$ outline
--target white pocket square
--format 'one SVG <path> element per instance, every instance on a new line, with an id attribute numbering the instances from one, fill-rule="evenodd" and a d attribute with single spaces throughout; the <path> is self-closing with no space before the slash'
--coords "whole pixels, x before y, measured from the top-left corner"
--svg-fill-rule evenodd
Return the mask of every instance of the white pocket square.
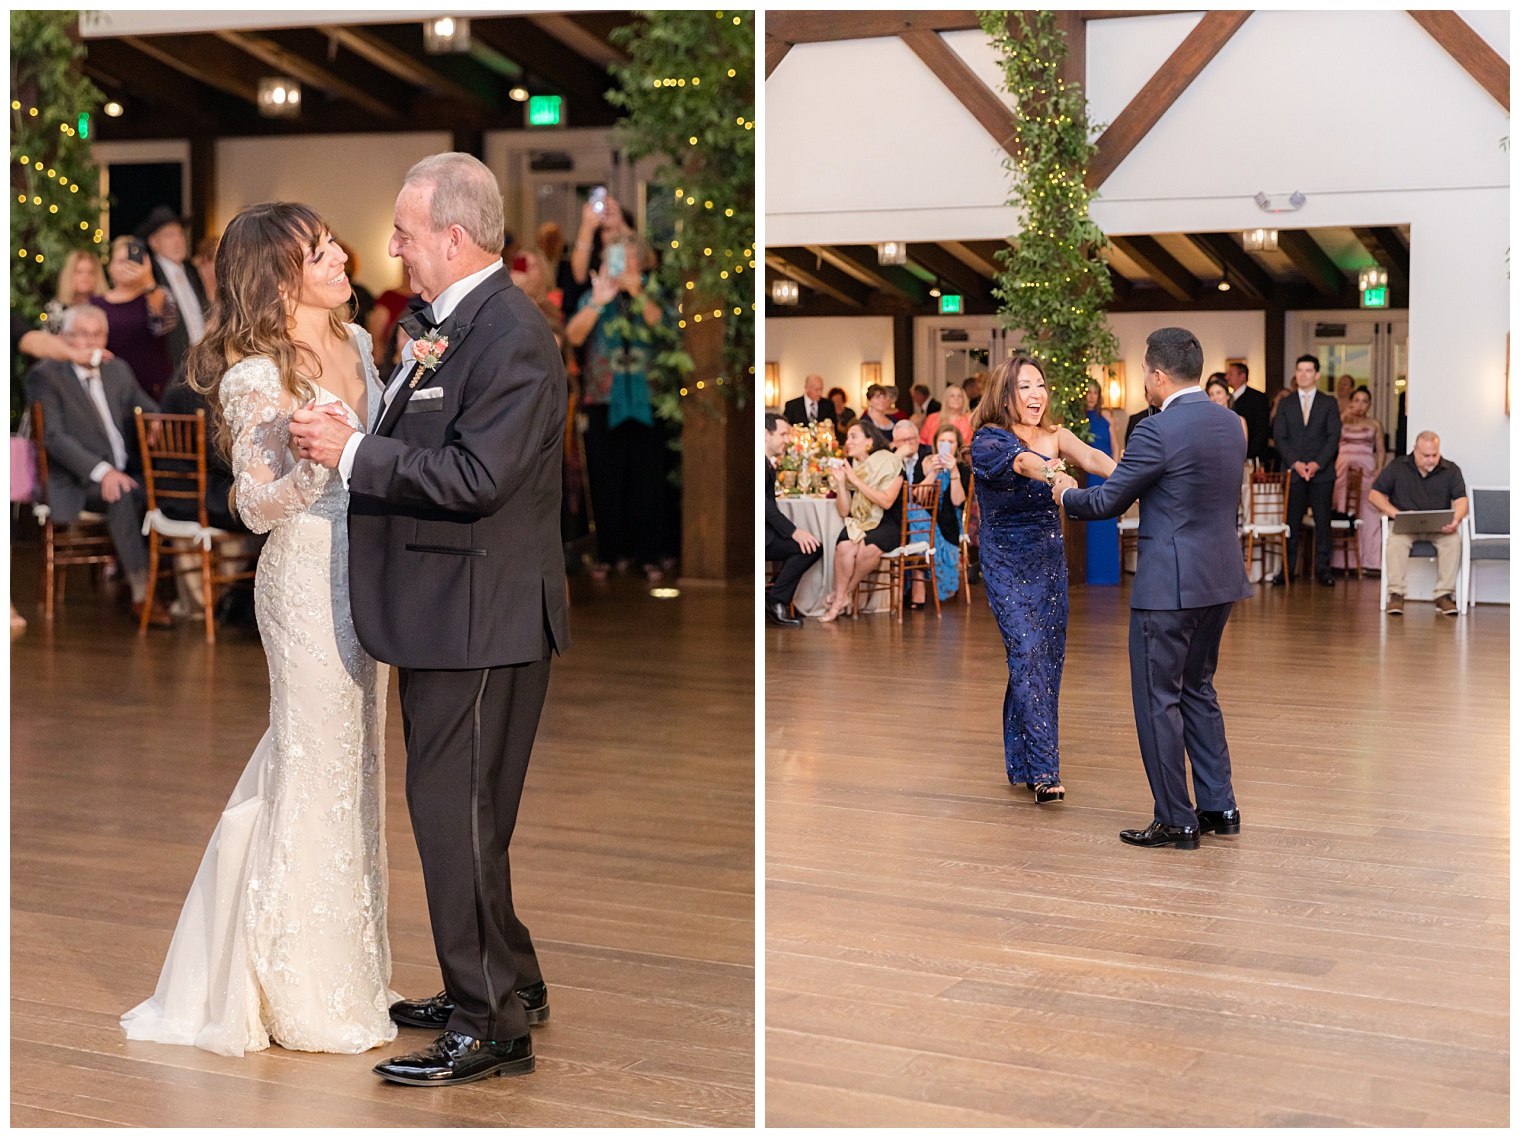
<path id="1" fill-rule="evenodd" d="M 412 400 L 420 400 L 438 398 L 442 398 L 444 394 L 442 387 L 432 387 L 415 391 L 412 396 Z"/>

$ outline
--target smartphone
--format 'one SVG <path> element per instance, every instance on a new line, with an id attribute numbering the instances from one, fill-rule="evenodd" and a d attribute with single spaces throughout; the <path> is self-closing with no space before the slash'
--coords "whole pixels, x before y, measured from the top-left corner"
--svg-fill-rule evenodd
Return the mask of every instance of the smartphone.
<path id="1" fill-rule="evenodd" d="M 140 264 L 146 264 L 148 253 L 146 247 L 135 237 L 128 237 L 126 247 L 126 258 Z"/>
<path id="2" fill-rule="evenodd" d="M 607 247 L 604 263 L 609 277 L 615 279 L 623 275 L 627 268 L 626 247 L 620 243 Z"/>
<path id="3" fill-rule="evenodd" d="M 608 189 L 604 186 L 597 186 L 592 191 L 589 198 L 594 213 L 600 214 L 604 212 L 608 195 Z"/>
<path id="4" fill-rule="evenodd" d="M 941 457 L 947 461 L 951 459 L 953 454 L 954 445 L 952 441 L 948 439 L 942 439 L 938 445 L 938 451 Z"/>

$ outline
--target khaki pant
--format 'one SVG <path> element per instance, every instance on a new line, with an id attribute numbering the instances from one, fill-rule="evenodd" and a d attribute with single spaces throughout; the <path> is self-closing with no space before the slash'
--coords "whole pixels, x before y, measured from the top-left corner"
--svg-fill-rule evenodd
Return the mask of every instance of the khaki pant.
<path id="1" fill-rule="evenodd" d="M 1461 533 L 1423 535 L 1417 536 L 1390 532 L 1387 539 L 1386 558 L 1383 568 L 1390 594 L 1405 595 L 1408 562 L 1411 546 L 1416 539 L 1428 541 L 1437 549 L 1437 582 L 1433 593 L 1434 597 L 1455 596 L 1461 557 Z"/>

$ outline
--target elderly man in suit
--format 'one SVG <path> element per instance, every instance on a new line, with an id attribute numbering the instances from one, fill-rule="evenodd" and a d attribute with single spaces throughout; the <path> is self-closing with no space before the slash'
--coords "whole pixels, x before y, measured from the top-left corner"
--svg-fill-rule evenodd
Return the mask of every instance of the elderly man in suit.
<path id="1" fill-rule="evenodd" d="M 832 400 L 823 397 L 823 378 L 815 374 L 806 376 L 803 395 L 788 401 L 783 410 L 783 415 L 790 424 L 810 425 L 823 420 L 837 423 L 837 412 Z"/>
<path id="2" fill-rule="evenodd" d="M 1331 569 L 1330 518 L 1341 427 L 1340 413 L 1335 397 L 1317 390 L 1320 366 L 1315 355 L 1301 355 L 1295 363 L 1294 392 L 1280 403 L 1273 427 L 1274 444 L 1285 468 L 1290 471 L 1286 521 L 1289 527 L 1286 556 L 1287 566 L 1269 581 L 1278 586 L 1290 578 L 1299 554 L 1299 534 L 1306 507 L 1313 511 L 1315 527 L 1314 547 L 1315 575 L 1320 585 L 1333 586 L 1335 582 Z"/>
<path id="3" fill-rule="evenodd" d="M 116 553 L 131 588 L 134 616 L 141 616 L 141 605 L 151 604 L 146 541 L 141 531 L 146 501 L 140 482 L 128 472 L 140 469 L 133 412 L 136 406 L 155 413 L 159 406 L 139 385 L 130 367 L 123 360 L 103 358 L 108 331 L 105 313 L 89 304 L 66 309 L 61 322 L 64 341 L 84 359 L 102 353 L 95 367 L 64 360 L 40 360 L 26 373 L 27 400 L 43 408 L 44 435 L 41 441 L 49 460 L 48 504 L 54 523 L 71 524 L 85 511 L 104 514 Z M 171 624 L 168 614 L 153 604 L 149 622 L 159 627 Z"/>
<path id="4" fill-rule="evenodd" d="M 156 282 L 173 295 L 181 318 L 168 333 L 168 348 L 172 366 L 177 369 L 182 365 L 190 347 L 203 336 L 210 305 L 198 270 L 188 259 L 188 247 L 184 223 L 166 205 L 154 208 L 137 233 L 152 253 L 153 276 Z"/>
<path id="5" fill-rule="evenodd" d="M 1144 847 L 1198 848 L 1201 833 L 1236 834 L 1240 827 L 1224 725 L 1213 683 L 1220 640 L 1234 602 L 1252 594 L 1240 553 L 1236 522 L 1246 442 L 1235 414 L 1210 400 L 1198 386 L 1204 356 L 1198 340 L 1184 328 L 1163 328 L 1150 335 L 1144 359 L 1146 399 L 1158 410 L 1138 426 L 1117 468 L 1102 486 L 1078 490 L 1069 475 L 1057 475 L 1054 488 L 1067 515 L 1078 520 L 1112 519 L 1140 500 L 1139 555 L 1131 599 L 1129 645 L 1132 697 L 1142 757 L 1154 800 L 1154 820 L 1146 829 L 1121 831 L 1123 842 Z M 1196 810 L 1188 795 L 1186 760 L 1191 759 Z"/>

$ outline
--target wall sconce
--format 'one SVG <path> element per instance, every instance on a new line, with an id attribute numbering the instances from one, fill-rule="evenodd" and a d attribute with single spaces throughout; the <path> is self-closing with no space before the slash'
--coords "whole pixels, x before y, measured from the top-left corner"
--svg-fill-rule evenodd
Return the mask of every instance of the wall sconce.
<path id="1" fill-rule="evenodd" d="M 878 244 L 878 264 L 885 266 L 900 266 L 905 264 L 907 260 L 907 244 L 903 242 L 884 242 Z"/>
<path id="2" fill-rule="evenodd" d="M 784 277 L 779 277 L 771 281 L 770 289 L 772 301 L 778 305 L 797 305 L 800 300 L 800 288 L 797 281 Z"/>
<path id="3" fill-rule="evenodd" d="M 429 54 L 465 53 L 471 49 L 470 23 L 469 19 L 446 16 L 425 21 L 423 25 L 425 49 Z"/>
<path id="4" fill-rule="evenodd" d="M 257 103 L 260 114 L 265 117 L 294 117 L 300 115 L 301 91 L 299 83 L 292 79 L 283 77 L 269 77 L 258 80 Z"/>
<path id="5" fill-rule="evenodd" d="M 1278 247 L 1278 230 L 1259 228 L 1242 232 L 1242 243 L 1246 252 L 1257 252 L 1276 251 Z"/>
<path id="6" fill-rule="evenodd" d="M 765 382 L 764 395 L 766 407 L 780 407 L 780 367 L 779 362 L 769 361 L 765 365 Z"/>
<path id="7" fill-rule="evenodd" d="M 866 391 L 872 385 L 878 385 L 882 383 L 882 363 L 878 361 L 861 363 L 861 404 L 863 408 L 866 401 Z"/>

